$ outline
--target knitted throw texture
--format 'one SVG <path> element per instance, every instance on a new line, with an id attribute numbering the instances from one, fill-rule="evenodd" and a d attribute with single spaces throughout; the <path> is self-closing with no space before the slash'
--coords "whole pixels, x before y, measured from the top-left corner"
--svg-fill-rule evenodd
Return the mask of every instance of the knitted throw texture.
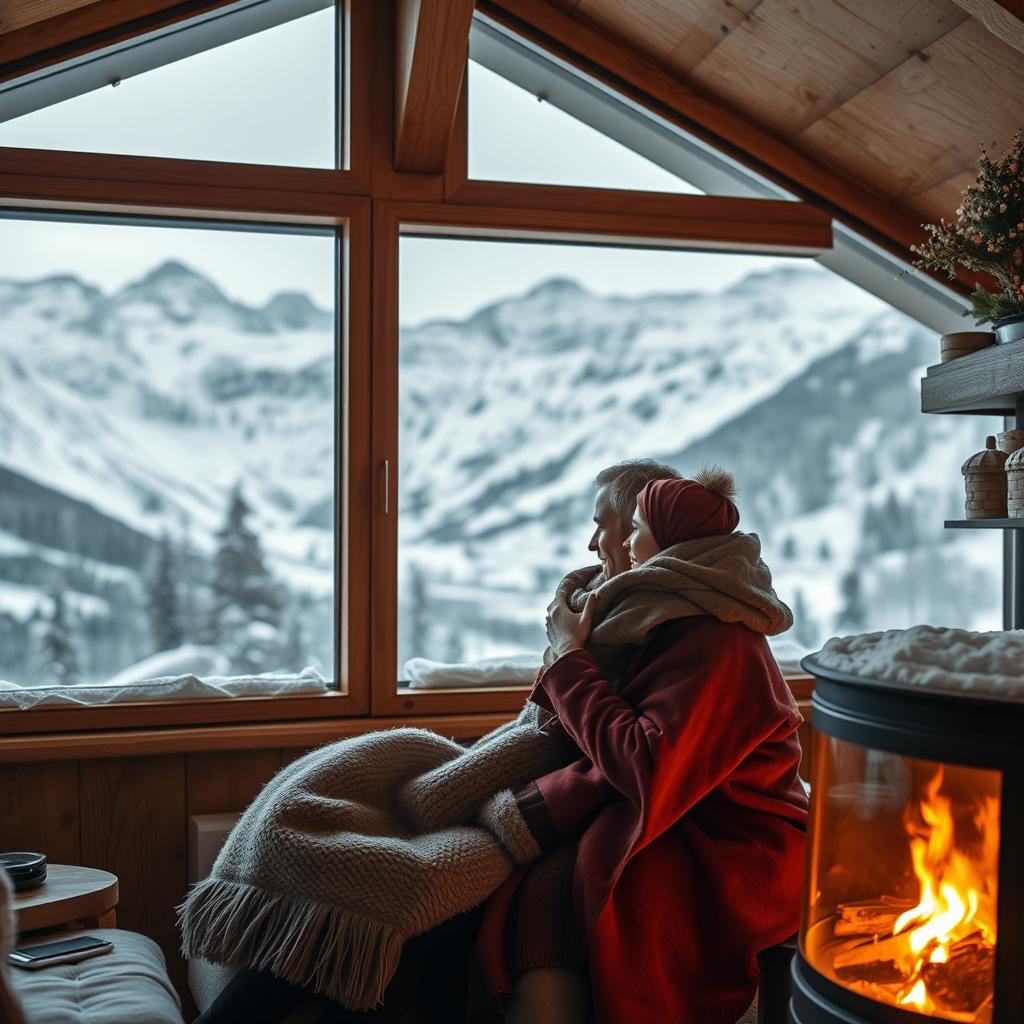
<path id="1" fill-rule="evenodd" d="M 402 728 L 353 737 L 316 749 L 283 769 L 264 788 L 230 833 L 208 878 L 195 885 L 178 911 L 184 957 L 267 970 L 295 984 L 308 985 L 352 1009 L 377 1006 L 395 971 L 404 941 L 487 899 L 515 869 L 540 855 L 511 791 L 568 762 L 571 751 L 558 731 L 547 734 L 538 723 L 539 708 L 529 700 L 516 720 L 497 728 L 467 749 L 430 731 Z M 569 574 L 558 587 L 578 612 L 591 589 L 598 593 L 589 648 L 617 687 L 623 662 L 661 623 L 684 616 L 709 615 L 768 634 L 784 631 L 793 622 L 788 608 L 775 596 L 756 535 L 736 534 L 676 544 L 639 567 L 606 581 L 592 567 Z"/>
<path id="2" fill-rule="evenodd" d="M 565 763 L 568 752 L 564 740 L 540 731 L 536 705 L 527 704 L 517 719 L 498 728 L 467 749 L 432 732 L 405 727 L 353 737 L 311 751 L 272 778 L 231 831 L 209 875 L 192 889 L 179 910 L 183 956 L 267 970 L 297 985 L 308 985 L 352 1009 L 377 1006 L 396 969 L 404 940 L 484 901 L 520 865 L 540 854 L 510 791 Z"/>

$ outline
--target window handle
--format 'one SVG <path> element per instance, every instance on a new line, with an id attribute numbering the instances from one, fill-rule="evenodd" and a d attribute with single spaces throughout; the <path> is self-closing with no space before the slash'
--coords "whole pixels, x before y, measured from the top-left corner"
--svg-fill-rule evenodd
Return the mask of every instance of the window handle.
<path id="1" fill-rule="evenodd" d="M 384 497 L 383 510 L 385 515 L 388 515 L 390 510 L 390 460 L 385 459 L 383 464 L 384 476 Z"/>

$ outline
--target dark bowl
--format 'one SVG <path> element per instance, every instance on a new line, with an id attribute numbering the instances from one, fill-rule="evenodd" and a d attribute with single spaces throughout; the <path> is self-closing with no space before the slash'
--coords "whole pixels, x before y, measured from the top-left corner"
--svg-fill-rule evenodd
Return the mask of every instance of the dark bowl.
<path id="1" fill-rule="evenodd" d="M 0 853 L 0 866 L 5 869 L 10 877 L 14 878 L 37 873 L 46 869 L 47 859 L 45 854 L 34 852 L 21 851 Z"/>
<path id="2" fill-rule="evenodd" d="M 46 883 L 46 873 L 45 868 L 38 874 L 30 876 L 21 876 L 13 878 L 11 882 L 14 892 L 18 893 L 34 889 L 40 887 Z"/>

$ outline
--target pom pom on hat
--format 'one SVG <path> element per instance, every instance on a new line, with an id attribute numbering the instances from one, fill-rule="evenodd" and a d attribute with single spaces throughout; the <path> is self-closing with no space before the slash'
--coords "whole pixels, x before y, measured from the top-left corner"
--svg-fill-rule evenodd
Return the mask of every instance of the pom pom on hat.
<path id="1" fill-rule="evenodd" d="M 693 482 L 698 483 L 711 493 L 732 501 L 736 495 L 736 489 L 733 475 L 720 467 L 712 465 L 704 465 L 693 477 Z"/>

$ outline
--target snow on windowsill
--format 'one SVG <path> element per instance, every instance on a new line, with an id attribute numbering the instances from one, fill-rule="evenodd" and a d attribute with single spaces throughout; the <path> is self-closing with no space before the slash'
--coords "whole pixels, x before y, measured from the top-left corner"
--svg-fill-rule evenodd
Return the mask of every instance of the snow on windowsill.
<path id="1" fill-rule="evenodd" d="M 125 684 L 119 677 L 105 684 L 68 686 L 24 687 L 10 681 L 0 680 L 0 708 L 26 709 L 51 705 L 77 706 L 146 701 L 219 699 L 242 696 L 295 696 L 327 693 L 332 687 L 315 668 L 307 667 L 298 675 L 268 674 L 253 676 L 209 676 L 202 678 L 189 674 L 142 679 Z"/>
<path id="2" fill-rule="evenodd" d="M 1024 702 L 1024 630 L 983 632 L 920 625 L 904 630 L 893 630 L 830 639 L 812 659 L 821 667 L 861 678 L 914 688 L 923 687 L 944 692 L 995 697 L 1005 701 Z"/>

